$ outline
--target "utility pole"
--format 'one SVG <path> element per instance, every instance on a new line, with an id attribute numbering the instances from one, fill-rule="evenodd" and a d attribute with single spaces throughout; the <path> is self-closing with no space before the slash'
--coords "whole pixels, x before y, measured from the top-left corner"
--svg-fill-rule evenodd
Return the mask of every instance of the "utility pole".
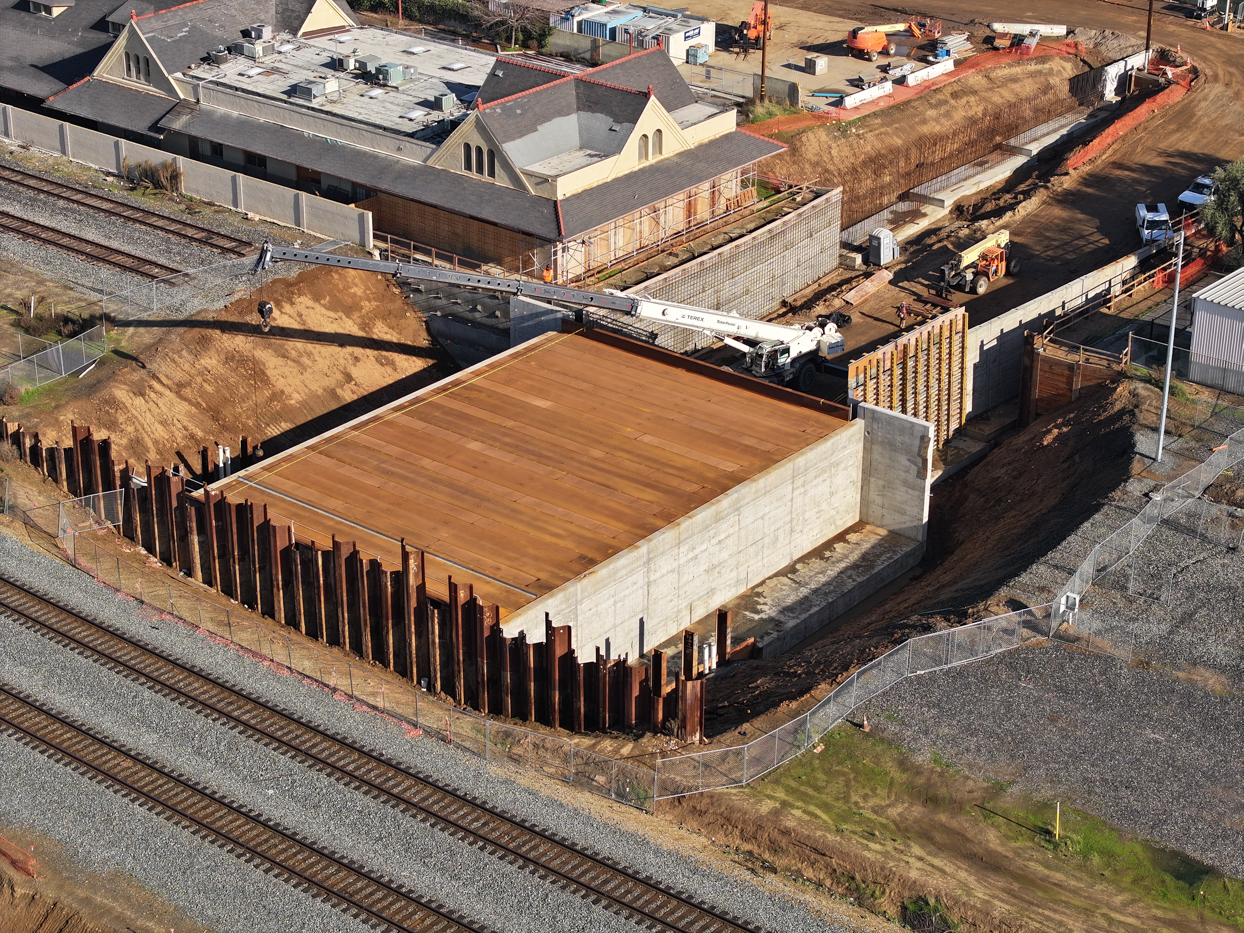
<path id="1" fill-rule="evenodd" d="M 1161 462 L 1163 452 L 1164 434 L 1168 405 L 1176 327 L 1184 245 L 1184 228 L 1181 220 L 1179 240 L 1177 246 L 1176 275 L 1169 333 L 1158 439 L 1155 462 Z"/>
<path id="2" fill-rule="evenodd" d="M 1147 56 L 1151 49 L 1152 26 L 1153 20 L 1153 12 L 1154 0 L 1149 0 L 1148 9 L 1148 14 L 1146 32 L 1145 49 Z"/>
<path id="3" fill-rule="evenodd" d="M 764 0 L 763 17 L 761 25 L 761 50 L 762 54 L 760 92 L 760 103 L 764 103 L 766 99 L 767 59 L 767 41 L 769 29 L 769 5 L 768 0 Z"/>

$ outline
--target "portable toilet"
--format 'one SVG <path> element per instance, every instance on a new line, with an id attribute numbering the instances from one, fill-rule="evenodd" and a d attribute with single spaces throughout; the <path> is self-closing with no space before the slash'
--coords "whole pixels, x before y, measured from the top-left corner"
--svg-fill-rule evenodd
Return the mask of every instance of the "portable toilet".
<path id="1" fill-rule="evenodd" d="M 871 265 L 885 266 L 899 257 L 899 246 L 893 233 L 889 229 L 879 228 L 870 233 L 868 260 Z"/>

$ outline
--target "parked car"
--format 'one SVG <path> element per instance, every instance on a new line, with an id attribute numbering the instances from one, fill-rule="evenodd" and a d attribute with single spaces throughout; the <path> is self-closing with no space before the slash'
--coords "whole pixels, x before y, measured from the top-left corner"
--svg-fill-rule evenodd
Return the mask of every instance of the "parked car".
<path id="1" fill-rule="evenodd" d="M 1212 197 L 1214 189 L 1213 177 L 1207 175 L 1202 175 L 1195 179 L 1183 193 L 1178 198 L 1179 205 L 1183 212 L 1193 211 L 1197 209 L 1207 200 Z"/>
<path id="2" fill-rule="evenodd" d="M 1143 243 L 1148 244 L 1169 240 L 1173 235 L 1169 214 L 1165 204 L 1149 204 L 1141 203 L 1136 205 L 1135 213 L 1137 228 Z"/>

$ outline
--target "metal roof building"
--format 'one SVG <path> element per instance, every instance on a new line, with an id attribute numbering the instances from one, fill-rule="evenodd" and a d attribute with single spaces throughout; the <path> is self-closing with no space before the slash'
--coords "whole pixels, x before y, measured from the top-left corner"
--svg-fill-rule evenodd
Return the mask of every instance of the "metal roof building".
<path id="1" fill-rule="evenodd" d="M 1187 377 L 1194 382 L 1219 388 L 1234 394 L 1244 394 L 1244 269 L 1239 269 L 1193 295 L 1192 304 L 1193 313 L 1191 355 Z"/>

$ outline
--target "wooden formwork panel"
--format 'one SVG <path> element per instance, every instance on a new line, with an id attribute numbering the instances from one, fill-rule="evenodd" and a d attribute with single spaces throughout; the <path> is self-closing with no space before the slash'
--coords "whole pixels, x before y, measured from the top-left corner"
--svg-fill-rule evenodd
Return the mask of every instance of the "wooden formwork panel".
<path id="1" fill-rule="evenodd" d="M 849 364 L 848 371 L 848 391 L 852 399 L 921 419 L 935 425 L 937 445 L 945 443 L 964 422 L 968 408 L 966 393 L 966 345 L 968 324 L 966 311 L 959 307 L 944 314 Z"/>

